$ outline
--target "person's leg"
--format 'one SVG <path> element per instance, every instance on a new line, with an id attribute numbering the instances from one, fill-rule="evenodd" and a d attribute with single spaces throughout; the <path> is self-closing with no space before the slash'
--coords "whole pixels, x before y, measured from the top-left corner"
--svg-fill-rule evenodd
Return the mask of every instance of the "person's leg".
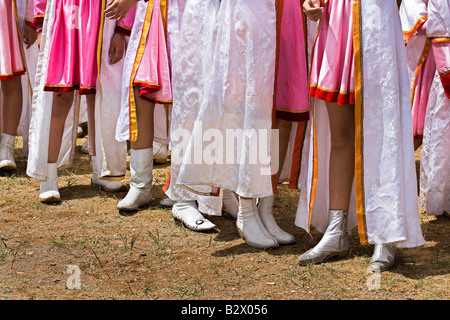
<path id="1" fill-rule="evenodd" d="M 22 102 L 23 104 L 21 78 L 19 76 L 9 80 L 1 80 L 2 93 L 3 97 L 3 113 L 2 117 L 3 121 L 2 125 L 3 129 L 0 140 L 0 169 L 5 170 L 16 170 L 16 164 L 14 158 L 14 150 L 15 138 L 17 134 L 17 130 L 22 112 Z"/>
<path id="2" fill-rule="evenodd" d="M 348 211 L 354 177 L 355 159 L 355 132 L 354 109 L 354 105 L 341 106 L 334 103 L 327 103 L 327 108 L 330 121 L 331 143 L 331 147 L 329 171 L 329 209 Z"/>
<path id="3" fill-rule="evenodd" d="M 54 93 L 53 98 L 50 126 L 48 151 L 47 172 L 47 179 L 41 182 L 39 198 L 41 202 L 46 202 L 48 203 L 60 201 L 60 196 L 58 188 L 57 173 L 57 162 L 61 147 L 66 119 L 70 111 L 73 102 L 74 92 L 67 93 Z"/>
<path id="4" fill-rule="evenodd" d="M 131 148 L 135 150 L 139 150 L 143 149 L 152 148 L 153 144 L 154 132 L 154 112 L 155 104 L 149 101 L 139 97 L 139 90 L 135 88 L 136 106 L 136 112 L 138 132 L 138 136 L 136 141 L 131 141 Z"/>
<path id="5" fill-rule="evenodd" d="M 167 112 L 169 112 L 170 108 L 168 105 L 164 105 L 164 107 L 155 108 L 154 113 L 154 138 L 153 140 L 154 162 L 158 164 L 164 164 L 168 162 L 168 116 Z"/>
<path id="6" fill-rule="evenodd" d="M 279 137 L 278 146 L 279 154 L 279 158 L 278 162 L 279 166 L 278 170 L 276 174 L 276 181 L 278 182 L 280 178 L 280 176 L 284 162 L 285 162 L 287 150 L 289 145 L 290 136 L 292 127 L 292 122 L 287 120 L 277 119 L 276 121 L 275 128 L 279 130 Z"/>
<path id="7" fill-rule="evenodd" d="M 302 254 L 299 258 L 299 264 L 322 262 L 342 253 L 348 250 L 349 244 L 347 228 L 347 220 L 351 194 L 354 179 L 355 143 L 354 105 L 341 106 L 334 103 L 326 103 L 328 112 L 331 138 L 331 146 L 329 170 L 329 219 L 327 228 L 320 242 L 313 248 Z"/>
<path id="8" fill-rule="evenodd" d="M 65 125 L 66 119 L 70 111 L 73 102 L 74 96 L 74 92 L 70 92 L 66 93 L 54 93 L 53 98 L 53 103 L 52 108 L 50 129 L 49 136 L 48 159 L 48 163 L 55 163 L 57 162 L 61 147 Z"/>
<path id="9" fill-rule="evenodd" d="M 153 164 L 153 138 L 154 134 L 153 125 L 153 115 L 155 104 L 139 97 L 139 88 L 135 88 L 136 106 L 136 112 L 138 132 L 137 140 L 131 142 L 130 159 L 130 169 L 131 173 L 130 182 L 130 189 L 126 197 L 118 203 L 117 208 L 125 211 L 136 210 L 140 207 L 150 203 L 152 200 L 152 192 L 151 194 L 153 174 L 152 176 Z"/>
<path id="10" fill-rule="evenodd" d="M 3 132 L 9 135 L 13 136 L 17 136 L 17 127 L 18 127 L 22 112 L 22 106 L 23 102 L 22 89 L 21 77 L 19 76 L 9 80 L 2 80 L 1 83 L 3 97 L 4 101 L 3 112 Z"/>

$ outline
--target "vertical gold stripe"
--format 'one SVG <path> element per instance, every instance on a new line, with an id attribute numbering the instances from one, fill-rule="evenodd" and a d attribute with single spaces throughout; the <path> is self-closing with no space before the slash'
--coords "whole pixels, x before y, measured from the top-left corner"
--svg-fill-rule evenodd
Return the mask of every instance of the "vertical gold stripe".
<path id="1" fill-rule="evenodd" d="M 311 231 L 311 226 L 313 206 L 315 201 L 315 196 L 318 179 L 318 157 L 317 140 L 317 136 L 316 127 L 314 119 L 314 102 L 313 102 L 315 98 L 311 97 L 310 99 L 311 103 L 311 115 L 312 119 L 313 141 L 313 158 L 312 181 L 310 197 L 309 208 L 308 233 L 312 232 Z"/>
<path id="2" fill-rule="evenodd" d="M 101 19 L 99 29 L 98 35 L 97 52 L 97 63 L 98 71 L 97 69 L 98 75 L 99 77 L 100 75 L 101 59 L 102 47 L 103 39 L 104 21 L 104 17 L 105 5 L 106 7 L 105 1 L 101 1 L 101 16 L 100 14 Z"/>
<path id="3" fill-rule="evenodd" d="M 416 87 L 419 75 L 424 63 L 428 56 L 431 48 L 432 42 L 430 38 L 427 38 L 420 58 L 418 63 L 418 67 L 416 69 L 413 86 L 412 85 L 411 100 L 411 106 L 415 105 L 414 104 L 416 92 Z"/>
<path id="4" fill-rule="evenodd" d="M 135 77 L 143 55 L 145 48 L 146 40 L 148 33 L 154 4 L 154 0 L 149 0 L 147 5 L 147 9 L 143 26 L 140 40 L 134 64 L 132 70 L 129 85 L 129 102 L 130 114 L 129 118 L 130 122 L 130 141 L 136 141 L 138 132 L 137 124 L 136 107 L 136 103 L 134 95 L 134 91 L 133 82 Z"/>
<path id="5" fill-rule="evenodd" d="M 362 36 L 362 27 L 361 4 L 361 0 L 354 0 L 353 5 L 353 28 L 354 62 L 355 96 L 355 177 L 356 199 L 356 205 L 358 228 L 359 235 L 361 244 L 367 244 L 367 238 L 365 216 L 364 196 L 363 173 L 363 151 L 364 146 L 363 137 L 363 120 L 364 114 L 363 110 L 364 106 L 363 91 L 363 59 Z"/>

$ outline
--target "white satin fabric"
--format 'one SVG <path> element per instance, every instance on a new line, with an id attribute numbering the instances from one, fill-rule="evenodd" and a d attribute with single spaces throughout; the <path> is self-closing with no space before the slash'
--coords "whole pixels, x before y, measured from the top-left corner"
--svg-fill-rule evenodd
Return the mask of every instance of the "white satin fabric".
<path id="1" fill-rule="evenodd" d="M 177 184 L 178 177 L 182 170 L 180 164 L 176 157 L 181 157 L 176 153 L 180 142 L 175 136 L 179 129 L 192 132 L 196 118 L 199 112 L 203 96 L 204 82 L 209 60 L 206 53 L 211 52 L 208 48 L 212 43 L 212 32 L 219 5 L 219 0 L 208 1 L 202 0 L 180 0 L 176 1 L 170 1 L 168 23 L 168 29 L 170 49 L 170 57 L 172 64 L 173 103 L 172 107 L 170 129 L 170 139 L 172 154 L 171 162 L 170 183 L 165 193 L 171 199 L 175 201 L 197 200 L 201 212 L 211 215 L 221 215 L 222 203 L 222 197 L 204 196 L 191 191 Z"/>
<path id="2" fill-rule="evenodd" d="M 229 189 L 244 197 L 265 197 L 273 194 L 271 179 L 271 162 L 270 155 L 275 62 L 276 44 L 276 12 L 274 0 L 222 0 L 217 15 L 217 20 L 210 43 L 214 46 L 193 53 L 194 58 L 201 53 L 204 60 L 204 91 L 194 94 L 203 96 L 194 128 L 187 147 L 176 183 L 200 192 L 216 187 Z M 236 133 L 241 129 L 247 134 L 243 140 L 237 139 L 233 141 L 227 137 L 227 131 Z M 215 159 L 211 164 L 204 156 L 211 147 L 216 148 Z M 213 131 L 223 137 L 223 141 L 209 141 L 207 135 Z M 257 156 L 261 154 L 269 158 L 265 163 Z M 234 142 L 234 151 L 226 150 Z M 252 162 L 250 157 L 258 157 L 256 161 Z M 186 102 L 192 96 L 186 94 Z M 242 149 L 237 145 L 242 142 Z"/>
<path id="3" fill-rule="evenodd" d="M 400 11 L 402 28 L 403 31 L 413 31 L 418 24 L 420 18 L 428 16 L 428 12 L 427 7 L 429 0 L 406 0 L 401 3 Z"/>
<path id="4" fill-rule="evenodd" d="M 428 14 L 427 33 L 428 37 L 450 37 L 450 0 L 428 0 Z"/>
<path id="5" fill-rule="evenodd" d="M 117 22 L 105 18 L 102 39 L 101 66 L 96 88 L 96 103 L 95 112 L 96 134 L 96 152 L 97 166 L 100 178 L 108 176 L 121 177 L 125 176 L 126 170 L 126 161 L 127 149 L 126 142 L 118 142 L 115 138 L 116 123 L 120 109 L 121 91 L 121 77 L 123 65 L 123 60 L 113 65 L 108 64 L 110 60 L 108 53 L 111 40 Z M 36 80 L 33 99 L 32 115 L 30 127 L 30 141 L 29 146 L 30 152 L 27 170 L 27 174 L 31 177 L 42 180 L 46 180 L 48 156 L 49 134 L 53 96 L 54 92 L 47 92 L 43 91 L 48 65 L 49 40 L 55 14 L 54 0 L 48 0 L 47 8 L 43 26 L 41 45 L 41 51 L 39 55 Z M 57 162 L 59 168 L 67 167 L 71 162 L 75 151 L 80 105 L 85 98 L 75 92 L 73 105 L 66 120 L 61 149 Z"/>
<path id="6" fill-rule="evenodd" d="M 208 44 L 209 36 L 207 29 L 214 21 L 219 0 L 169 0 L 167 12 L 167 41 L 172 78 L 173 103 L 169 108 L 169 134 L 168 138 L 172 151 L 178 142 L 172 140 L 173 132 L 181 127 L 191 131 L 197 114 L 201 97 L 197 95 L 202 85 L 203 60 L 201 58 L 202 46 Z M 147 4 L 141 1 L 137 3 L 136 17 L 129 41 L 129 54 L 125 58 L 122 92 L 122 110 L 116 130 L 116 138 L 121 141 L 126 141 L 130 137 L 129 122 L 129 99 L 130 82 L 135 55 L 139 42 L 142 33 Z M 222 203 L 222 197 L 207 197 L 199 195 L 174 184 L 178 175 L 179 169 L 172 152 L 170 176 L 170 182 L 165 192 L 168 197 L 174 201 L 197 201 L 199 211 L 209 215 L 221 215 Z M 163 126 L 155 124 L 155 141 L 163 143 Z M 155 119 L 161 122 L 163 106 L 158 106 L 155 110 Z"/>
<path id="7" fill-rule="evenodd" d="M 365 214 L 365 228 L 368 244 L 392 244 L 398 247 L 416 247 L 425 243 L 421 230 L 419 217 L 412 130 L 410 89 L 402 30 L 396 0 L 370 0 L 354 3 L 361 6 L 362 53 L 363 101 L 362 109 L 363 163 L 363 194 L 357 195 L 363 199 Z M 329 203 L 328 188 L 328 173 L 330 146 L 330 136 L 327 112 L 323 101 L 314 99 L 313 120 L 316 127 L 316 137 L 310 126 L 309 139 L 304 147 L 309 149 L 309 155 L 303 165 L 299 185 L 301 191 L 295 224 L 308 231 L 312 225 L 321 233 L 327 228 Z M 313 138 L 317 140 L 318 178 L 310 222 L 309 207 L 312 195 L 313 160 Z M 349 211 L 348 228 L 349 232 L 357 226 L 356 207 L 356 196 L 354 190 Z M 354 23 L 360 23 L 354 19 Z"/>
<path id="8" fill-rule="evenodd" d="M 445 211 L 450 213 L 450 158 L 447 153 L 450 148 L 450 101 L 445 95 L 438 72 L 434 76 L 428 100 L 424 126 L 420 165 L 420 192 L 419 205 L 421 209 L 425 209 L 427 215 L 442 215 Z M 426 34 L 415 34 L 409 40 L 406 48 L 408 65 L 412 84 L 414 80 L 415 73 L 424 49 L 427 37 L 450 37 L 450 2 L 446 0 L 408 0 L 402 2 L 400 13 L 404 31 L 412 25 L 421 17 L 427 17 Z"/>
<path id="9" fill-rule="evenodd" d="M 421 154 L 420 179 L 420 207 L 426 209 L 427 215 L 441 215 L 445 212 L 450 213 L 450 158 L 449 154 L 450 146 L 450 100 L 445 95 L 439 75 L 436 72 L 432 85 L 425 120 L 424 131 Z"/>

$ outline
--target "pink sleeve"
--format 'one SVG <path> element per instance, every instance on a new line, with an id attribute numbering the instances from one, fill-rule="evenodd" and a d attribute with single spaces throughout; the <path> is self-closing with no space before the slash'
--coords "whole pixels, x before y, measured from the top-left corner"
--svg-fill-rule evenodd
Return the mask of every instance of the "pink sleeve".
<path id="1" fill-rule="evenodd" d="M 128 13 L 124 19 L 117 21 L 116 29 L 115 32 L 118 32 L 123 33 L 128 36 L 131 34 L 131 30 L 133 26 L 135 18 L 136 10 L 136 4 Z"/>
<path id="2" fill-rule="evenodd" d="M 36 25 L 44 20 L 44 17 L 46 8 L 47 0 L 28 0 L 30 1 L 34 1 L 34 14 L 33 23 Z"/>
<path id="3" fill-rule="evenodd" d="M 435 59 L 437 71 L 440 76 L 443 87 L 447 97 L 450 99 L 450 42 L 446 42 L 450 40 L 445 38 L 443 39 L 434 39 L 432 45 L 433 54 Z"/>
<path id="4" fill-rule="evenodd" d="M 34 17 L 34 0 L 27 0 L 27 4 L 25 16 L 25 20 L 26 24 L 30 25 L 34 27 L 35 27 L 33 23 Z"/>

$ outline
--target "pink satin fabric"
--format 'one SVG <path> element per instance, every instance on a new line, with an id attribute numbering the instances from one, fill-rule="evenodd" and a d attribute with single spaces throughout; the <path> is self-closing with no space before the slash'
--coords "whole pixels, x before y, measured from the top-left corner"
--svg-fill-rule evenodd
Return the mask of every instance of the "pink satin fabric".
<path id="1" fill-rule="evenodd" d="M 417 76 L 415 83 L 414 94 L 412 106 L 413 134 L 415 139 L 421 140 L 423 137 L 424 124 L 428 102 L 431 88 L 434 76 L 436 71 L 436 67 L 435 60 L 433 55 L 430 51 L 421 68 Z"/>
<path id="2" fill-rule="evenodd" d="M 48 0 L 34 0 L 34 14 L 33 21 L 35 25 L 43 21 L 44 18 L 47 1 Z M 32 0 L 28 0 L 30 1 Z"/>
<path id="3" fill-rule="evenodd" d="M 101 19 L 101 0 L 61 0 L 56 2 L 55 14 L 55 18 L 50 37 L 50 43 L 47 75 L 45 83 L 44 91 L 68 92 L 77 89 L 80 94 L 88 94 L 95 93 L 96 82 L 98 73 L 97 56 L 99 32 L 99 28 Z"/>
<path id="4" fill-rule="evenodd" d="M 19 32 L 15 15 L 15 10 L 13 1 L 9 0 L 0 0 L 0 12 L 2 13 L 2 17 L 0 20 L 0 80 L 7 80 L 25 74 L 25 69 L 22 57 L 21 41 L 20 39 Z"/>
<path id="5" fill-rule="evenodd" d="M 144 99 L 157 103 L 170 103 L 172 99 L 171 80 L 170 76 L 169 61 L 164 29 L 160 6 L 160 0 L 155 0 L 150 25 L 145 44 L 144 52 L 136 73 L 133 86 L 140 87 L 140 92 L 139 96 Z"/>
<path id="6" fill-rule="evenodd" d="M 446 82 L 446 75 L 449 75 L 450 67 L 450 43 L 444 43 L 432 43 L 430 51 L 417 75 L 415 82 L 412 110 L 413 128 L 414 138 L 419 140 L 423 138 L 424 125 L 431 88 L 433 81 L 436 71 L 441 77 L 442 85 L 447 96 L 450 100 L 450 81 Z"/>
<path id="7" fill-rule="evenodd" d="M 329 0 L 324 6 L 324 12 L 321 19 L 319 32 L 313 49 L 310 79 L 310 96 L 315 97 L 330 102 L 337 103 L 341 105 L 354 104 L 354 66 L 353 37 L 352 26 L 353 22 L 352 11 L 352 2 L 348 0 Z"/>
<path id="8" fill-rule="evenodd" d="M 276 108 L 276 117 L 281 119 L 293 121 L 309 120 L 309 97 L 306 56 L 304 28 L 301 3 L 297 0 L 284 0 L 283 5 L 280 26 L 277 73 L 276 84 L 276 96 L 275 100 Z"/>
<path id="9" fill-rule="evenodd" d="M 124 19 L 117 21 L 117 24 L 116 31 L 122 32 L 129 36 L 131 34 L 131 30 L 133 26 L 135 18 L 137 5 L 135 5 L 128 13 L 125 17 Z"/>
<path id="10" fill-rule="evenodd" d="M 96 85 L 98 74 L 98 44 L 101 19 L 103 15 L 102 8 L 102 0 L 60 0 L 56 1 L 55 18 L 50 37 L 50 44 L 47 76 L 45 82 L 44 91 L 67 92 L 78 90 L 78 94 L 92 94 L 96 92 Z M 119 21 L 116 25 L 131 30 L 134 20 L 136 7 L 134 7 L 123 20 Z"/>

